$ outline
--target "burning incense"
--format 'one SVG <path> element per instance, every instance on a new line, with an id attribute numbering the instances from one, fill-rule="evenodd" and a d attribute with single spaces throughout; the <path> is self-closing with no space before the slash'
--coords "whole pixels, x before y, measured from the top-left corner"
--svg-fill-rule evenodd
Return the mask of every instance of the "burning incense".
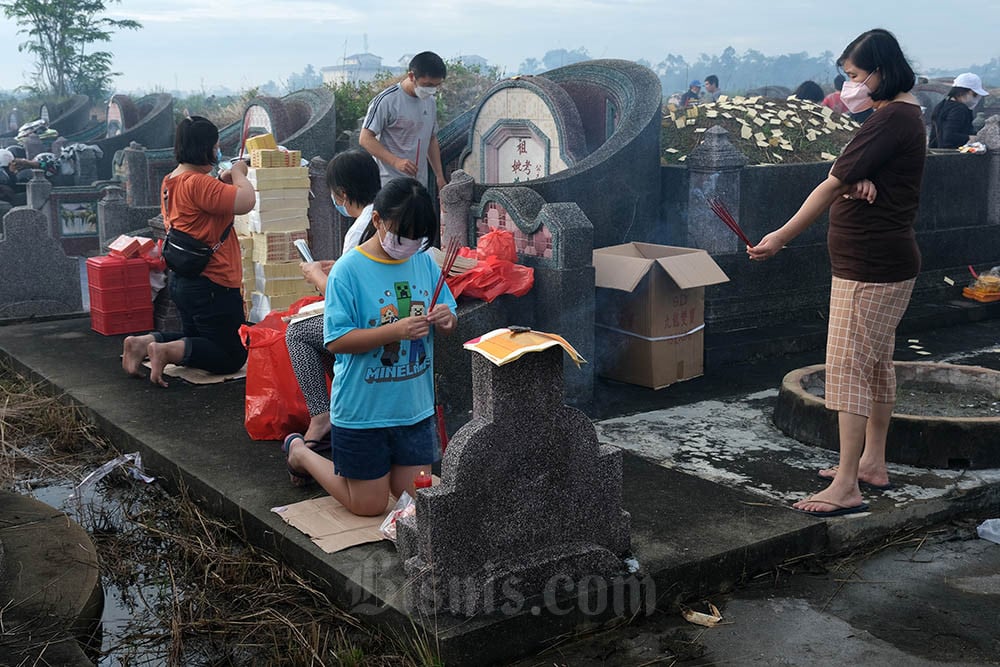
<path id="1" fill-rule="evenodd" d="M 441 272 L 428 309 L 428 313 L 434 308 L 441 290 L 445 282 L 445 278 L 450 274 L 458 255 L 461 244 L 458 238 L 454 237 L 449 242 L 446 251 L 444 260 L 441 268 Z"/>
<path id="2" fill-rule="evenodd" d="M 748 246 L 753 246 L 753 244 L 741 228 L 732 215 L 722 202 L 721 200 L 709 196 L 706 200 L 713 212 Z"/>

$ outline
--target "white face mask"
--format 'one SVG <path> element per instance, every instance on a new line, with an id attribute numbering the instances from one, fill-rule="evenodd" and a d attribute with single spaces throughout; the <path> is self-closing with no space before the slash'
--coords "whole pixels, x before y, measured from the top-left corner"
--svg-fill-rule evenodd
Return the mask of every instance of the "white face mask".
<path id="1" fill-rule="evenodd" d="M 974 110 L 978 104 L 980 99 L 978 95 L 972 92 L 963 102 L 970 110 Z"/>
<path id="2" fill-rule="evenodd" d="M 431 86 L 415 86 L 415 93 L 419 99 L 427 99 L 433 97 L 437 92 L 437 87 Z"/>
<path id="3" fill-rule="evenodd" d="M 405 260 L 416 254 L 423 246 L 426 240 L 425 238 L 415 239 L 403 238 L 392 232 L 385 230 L 379 239 L 381 246 L 388 256 L 396 260 Z"/>

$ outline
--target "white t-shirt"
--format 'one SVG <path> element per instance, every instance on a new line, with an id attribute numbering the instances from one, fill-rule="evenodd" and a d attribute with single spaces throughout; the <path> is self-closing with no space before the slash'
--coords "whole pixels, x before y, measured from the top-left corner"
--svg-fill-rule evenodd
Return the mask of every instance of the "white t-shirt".
<path id="1" fill-rule="evenodd" d="M 372 218 L 373 204 L 368 204 L 355 220 L 346 233 L 343 246 L 342 255 L 345 254 L 359 244 L 365 230 Z"/>
<path id="2" fill-rule="evenodd" d="M 405 92 L 398 83 L 380 92 L 370 103 L 362 127 L 374 133 L 381 144 L 394 155 L 417 163 L 418 172 L 416 178 L 422 184 L 427 184 L 427 152 L 431 138 L 437 130 L 436 114 L 437 110 L 435 97 L 420 99 Z M 408 176 L 377 160 L 379 166 L 382 186 L 393 178 Z"/>

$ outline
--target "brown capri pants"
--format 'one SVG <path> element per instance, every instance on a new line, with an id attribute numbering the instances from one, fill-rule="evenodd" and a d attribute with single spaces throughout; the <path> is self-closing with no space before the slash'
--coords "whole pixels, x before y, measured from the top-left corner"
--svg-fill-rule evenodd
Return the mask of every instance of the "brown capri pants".
<path id="1" fill-rule="evenodd" d="M 915 279 L 892 283 L 866 283 L 832 277 L 826 360 L 825 402 L 828 409 L 869 417 L 873 402 L 894 403 L 896 399 L 896 382 L 893 361 L 896 328 L 909 302 Z"/>

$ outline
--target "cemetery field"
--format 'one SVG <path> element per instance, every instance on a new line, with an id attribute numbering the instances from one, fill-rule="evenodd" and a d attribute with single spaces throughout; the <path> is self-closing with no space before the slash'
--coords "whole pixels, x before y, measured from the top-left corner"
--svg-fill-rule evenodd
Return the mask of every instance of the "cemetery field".
<path id="1" fill-rule="evenodd" d="M 388 636 L 342 611 L 312 585 L 276 559 L 246 543 L 237 529 L 206 514 L 184 491 L 170 495 L 156 482 L 147 484 L 127 474 L 121 467 L 82 495 L 80 504 L 66 499 L 88 473 L 119 454 L 75 408 L 67 406 L 4 364 L 0 364 L 0 488 L 38 498 L 70 515 L 87 530 L 98 549 L 101 581 L 106 596 L 100 650 L 91 657 L 100 665 L 133 664 L 239 664 L 425 666 L 438 664 L 431 647 L 414 637 Z M 5 640 L 0 636 L 0 657 Z"/>

